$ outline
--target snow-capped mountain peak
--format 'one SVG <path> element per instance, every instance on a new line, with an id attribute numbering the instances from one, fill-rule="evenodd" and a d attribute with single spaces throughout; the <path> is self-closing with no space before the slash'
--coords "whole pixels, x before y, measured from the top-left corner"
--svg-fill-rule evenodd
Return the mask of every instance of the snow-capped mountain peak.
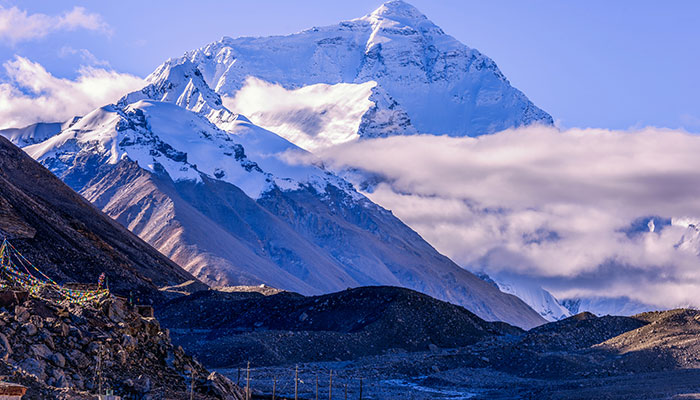
<path id="1" fill-rule="evenodd" d="M 428 18 L 416 8 L 407 2 L 400 0 L 392 0 L 384 3 L 374 11 L 362 18 L 379 20 L 384 18 L 402 22 L 407 25 L 414 25 L 428 20 Z"/>
<path id="2" fill-rule="evenodd" d="M 126 95 L 118 102 L 121 106 L 145 99 L 150 99 L 172 103 L 205 116 L 224 108 L 220 96 L 208 86 L 198 68 L 188 60 L 170 60 L 160 66 L 145 79 L 148 85 L 141 90 Z"/>
<path id="3" fill-rule="evenodd" d="M 343 141 L 374 137 L 422 133 L 456 136 L 476 136 L 533 123 L 553 125 L 553 118 L 529 101 L 524 94 L 510 85 L 493 60 L 444 32 L 417 9 L 404 1 L 389 1 L 370 14 L 333 25 L 313 28 L 285 36 L 225 38 L 188 53 L 171 64 L 189 59 L 201 72 L 204 79 L 222 98 L 224 105 L 234 112 L 245 114 L 257 125 L 275 132 L 307 150 L 337 144 L 339 136 Z"/>
<path id="4" fill-rule="evenodd" d="M 365 21 L 370 23 L 372 27 L 372 32 L 365 46 L 365 51 L 368 52 L 376 45 L 390 41 L 390 34 L 395 33 L 404 34 L 408 34 L 420 32 L 422 34 L 436 34 L 441 35 L 445 33 L 415 7 L 401 0 L 393 0 L 383 4 L 377 9 L 371 13 L 363 17 L 357 19 L 354 21 Z"/>

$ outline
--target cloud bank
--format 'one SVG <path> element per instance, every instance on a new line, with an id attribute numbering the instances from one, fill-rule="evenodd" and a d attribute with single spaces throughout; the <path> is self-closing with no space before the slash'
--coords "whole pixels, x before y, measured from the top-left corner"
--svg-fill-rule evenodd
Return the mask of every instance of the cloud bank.
<path id="1" fill-rule="evenodd" d="M 71 10 L 58 15 L 48 15 L 39 13 L 31 14 L 16 7 L 6 8 L 0 6 L 0 42 L 15 43 L 23 41 L 42 38 L 53 32 L 62 31 L 71 31 L 82 29 L 104 33 L 109 35 L 112 31 L 110 27 L 99 14 L 88 12 L 84 7 L 75 7 Z"/>
<path id="2" fill-rule="evenodd" d="M 141 78 L 105 69 L 92 67 L 80 68 L 78 77 L 74 80 L 56 78 L 39 64 L 17 55 L 14 59 L 3 64 L 9 79 L 5 82 L 0 82 L 0 128 L 20 127 L 37 122 L 58 122 L 67 120 L 77 115 L 81 115 L 103 105 L 113 103 L 126 93 L 142 88 L 145 84 Z"/>
<path id="3" fill-rule="evenodd" d="M 280 85 L 270 83 L 254 77 L 248 77 L 243 86 L 233 97 L 223 97 L 224 105 L 231 110 L 243 114 L 256 124 L 264 128 L 272 131 L 305 149 L 312 151 L 319 148 L 350 141 L 359 138 L 357 133 L 362 117 L 373 104 L 369 99 L 377 82 L 372 81 L 359 84 L 346 83 L 309 85 L 296 89 L 287 89 Z"/>
<path id="4" fill-rule="evenodd" d="M 354 142 L 329 148 L 316 153 L 336 170 L 360 169 L 364 171 L 360 180 L 356 174 L 352 179 L 358 182 L 369 176 L 380 177 L 367 195 L 374 201 L 389 209 L 441 251 L 463 266 L 493 274 L 507 274 L 534 278 L 560 298 L 576 296 L 627 296 L 635 300 L 663 307 L 700 304 L 700 235 L 696 228 L 700 215 L 700 136 L 664 129 L 645 129 L 633 132 L 573 129 L 561 132 L 553 128 L 529 127 L 476 138 L 456 138 L 429 136 L 395 137 Z"/>

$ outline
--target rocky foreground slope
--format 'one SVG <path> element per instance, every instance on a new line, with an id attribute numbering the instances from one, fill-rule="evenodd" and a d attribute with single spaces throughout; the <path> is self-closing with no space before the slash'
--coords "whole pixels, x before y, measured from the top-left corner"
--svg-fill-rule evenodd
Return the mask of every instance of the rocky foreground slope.
<path id="1" fill-rule="evenodd" d="M 193 375 L 196 399 L 242 399 L 242 392 L 229 381 L 216 373 L 210 373 L 199 363 L 172 344 L 167 329 L 162 329 L 155 318 L 142 316 L 124 302 L 112 297 L 98 303 L 77 306 L 63 307 L 41 300 L 33 299 L 0 308 L 0 373 L 5 381 L 21 384 L 28 387 L 25 399 L 93 399 L 99 388 L 112 390 L 123 398 L 178 399 L 189 398 Z"/>

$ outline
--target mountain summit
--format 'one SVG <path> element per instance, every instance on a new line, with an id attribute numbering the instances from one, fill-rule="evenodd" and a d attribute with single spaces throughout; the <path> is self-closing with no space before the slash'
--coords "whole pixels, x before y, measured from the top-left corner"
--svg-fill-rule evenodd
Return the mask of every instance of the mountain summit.
<path id="1" fill-rule="evenodd" d="M 207 83 L 218 93 L 231 111 L 244 114 L 256 124 L 273 131 L 308 150 L 362 138 L 421 133 L 456 136 L 476 136 L 534 123 L 552 125 L 553 117 L 537 107 L 521 92 L 512 86 L 491 59 L 447 34 L 414 7 L 402 1 L 389 1 L 367 16 L 324 27 L 316 27 L 286 36 L 225 38 L 165 63 L 179 64 L 186 60 L 197 66 Z"/>
<path id="2" fill-rule="evenodd" d="M 366 17 L 379 18 L 387 18 L 395 20 L 402 19 L 412 22 L 427 20 L 427 17 L 416 8 L 408 3 L 401 0 L 392 0 L 386 2 Z"/>
<path id="3" fill-rule="evenodd" d="M 389 25 L 408 27 L 425 31 L 437 29 L 443 32 L 422 13 L 415 7 L 401 0 L 393 0 L 385 3 L 371 13 L 357 20 L 365 20 L 377 25 L 385 22 Z"/>

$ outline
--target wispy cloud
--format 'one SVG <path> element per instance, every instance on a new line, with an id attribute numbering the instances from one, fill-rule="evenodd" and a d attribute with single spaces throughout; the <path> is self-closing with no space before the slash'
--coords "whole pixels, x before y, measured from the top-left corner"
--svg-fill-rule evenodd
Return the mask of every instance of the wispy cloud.
<path id="1" fill-rule="evenodd" d="M 78 77 L 74 80 L 56 78 L 41 65 L 22 57 L 17 56 L 3 65 L 10 80 L 0 83 L 0 128 L 18 127 L 41 121 L 63 121 L 77 115 L 81 115 L 97 107 L 114 102 L 126 93 L 144 87 L 143 79 L 132 75 L 95 67 L 84 67 L 80 69 Z"/>
<path id="2" fill-rule="evenodd" d="M 109 62 L 105 60 L 98 59 L 94 54 L 87 49 L 83 48 L 79 49 L 76 49 L 70 46 L 63 46 L 58 52 L 59 57 L 65 58 L 71 56 L 76 56 L 80 57 L 83 63 L 90 66 L 109 66 Z"/>
<path id="3" fill-rule="evenodd" d="M 686 216 L 700 221 L 700 136 L 664 129 L 644 129 L 633 132 L 573 129 L 565 131 L 542 127 L 530 127 L 477 138 L 456 138 L 427 136 L 397 137 L 356 142 L 327 149 L 318 155 L 337 169 L 360 169 L 383 179 L 368 196 L 378 203 L 390 209 L 440 250 L 462 265 L 492 273 L 507 273 L 536 278 L 560 296 L 584 295 L 623 296 L 661 306 L 700 305 L 700 243 L 678 246 L 683 240 L 692 240 L 693 228 L 687 225 L 661 226 L 661 219 Z M 631 227 L 641 219 L 643 228 L 652 216 L 659 216 L 655 232 L 640 230 L 630 234 Z"/>
<path id="4" fill-rule="evenodd" d="M 110 35 L 113 31 L 100 14 L 88 12 L 84 7 L 76 7 L 59 15 L 50 15 L 38 13 L 28 14 L 26 10 L 22 10 L 15 6 L 8 8 L 0 6 L 0 42 L 11 44 L 23 41 L 42 38 L 53 32 L 62 31 L 73 31 L 79 29 L 95 31 Z"/>

